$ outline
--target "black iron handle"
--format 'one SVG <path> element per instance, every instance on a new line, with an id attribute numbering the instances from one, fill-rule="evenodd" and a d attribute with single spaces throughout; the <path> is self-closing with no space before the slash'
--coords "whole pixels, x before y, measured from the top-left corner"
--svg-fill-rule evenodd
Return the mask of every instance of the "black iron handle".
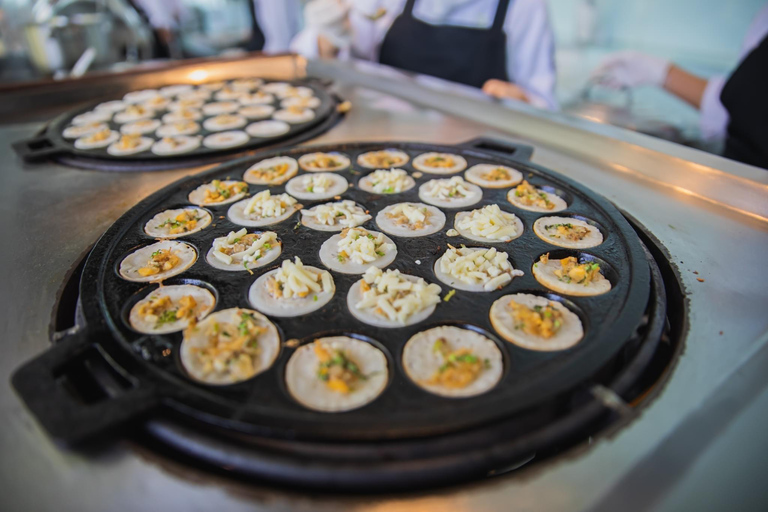
<path id="1" fill-rule="evenodd" d="M 12 383 L 18 394 L 38 421 L 54 440 L 66 446 L 75 445 L 117 426 L 159 405 L 160 399 L 154 388 L 145 384 L 133 386 L 116 394 L 91 403 L 86 403 L 76 397 L 67 387 L 64 375 L 66 367 L 82 358 L 95 347 L 89 340 L 85 328 L 65 337 L 51 348 L 17 370 L 12 377 Z"/>
<path id="2" fill-rule="evenodd" d="M 522 161 L 529 161 L 534 151 L 533 146 L 522 144 L 514 143 L 498 139 L 486 137 L 479 137 L 462 143 L 458 145 L 470 149 L 475 149 L 499 154 Z"/>
<path id="3" fill-rule="evenodd" d="M 38 136 L 13 143 L 12 146 L 16 153 L 26 162 L 37 162 L 49 159 L 53 156 L 68 152 L 65 148 L 55 145 L 47 136 Z"/>

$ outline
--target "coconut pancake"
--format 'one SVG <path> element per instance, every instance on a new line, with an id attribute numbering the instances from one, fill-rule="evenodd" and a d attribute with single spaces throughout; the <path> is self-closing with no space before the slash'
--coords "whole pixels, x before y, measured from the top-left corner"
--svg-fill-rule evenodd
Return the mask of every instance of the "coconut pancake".
<path id="1" fill-rule="evenodd" d="M 248 183 L 258 185 L 280 185 L 297 174 L 298 170 L 298 164 L 296 160 L 290 157 L 280 156 L 260 161 L 249 167 L 245 172 L 243 178 Z"/>
<path id="2" fill-rule="evenodd" d="M 403 151 L 395 149 L 386 149 L 367 152 L 358 156 L 357 161 L 358 165 L 371 169 L 376 169 L 398 167 L 407 164 L 410 158 L 408 154 Z"/>
<path id="3" fill-rule="evenodd" d="M 299 124 L 311 121 L 315 118 L 315 114 L 313 110 L 299 107 L 290 107 L 276 111 L 273 115 L 273 119 L 291 124 Z"/>
<path id="4" fill-rule="evenodd" d="M 237 201 L 245 196 L 248 192 L 248 188 L 247 184 L 241 181 L 231 180 L 214 180 L 209 183 L 201 185 L 187 195 L 190 202 L 199 206 L 213 206 L 231 203 Z"/>
<path id="5" fill-rule="evenodd" d="M 197 252 L 194 247 L 186 243 L 172 240 L 164 240 L 138 249 L 126 256 L 120 263 L 119 273 L 122 278 L 129 281 L 144 282 L 160 281 L 182 273 L 194 264 L 197 259 Z"/>
<path id="6" fill-rule="evenodd" d="M 562 198 L 555 194 L 533 186 L 525 180 L 515 188 L 510 190 L 507 195 L 508 202 L 519 208 L 526 210 L 538 212 L 556 212 L 566 209 L 568 205 Z"/>
<path id="7" fill-rule="evenodd" d="M 77 149 L 85 149 L 83 150 L 101 148 L 108 146 L 116 141 L 120 138 L 120 134 L 107 128 L 106 128 L 88 134 L 77 139 L 74 144 Z"/>
<path id="8" fill-rule="evenodd" d="M 581 249 L 593 247 L 600 245 L 603 241 L 603 236 L 599 229 L 593 225 L 585 221 L 570 217 L 551 216 L 538 218 L 532 227 L 537 236 L 546 242 L 557 246 L 575 249 Z"/>
<path id="9" fill-rule="evenodd" d="M 389 170 L 383 169 L 376 170 L 360 179 L 358 183 L 359 188 L 370 193 L 381 194 L 396 194 L 409 190 L 415 186 L 415 180 L 403 169 L 394 168 Z"/>
<path id="10" fill-rule="evenodd" d="M 462 171 L 466 168 L 467 164 L 466 160 L 462 157 L 454 154 L 430 152 L 419 155 L 414 160 L 412 165 L 416 169 L 427 173 L 436 174 L 451 174 Z"/>
<path id="11" fill-rule="evenodd" d="M 397 255 L 397 247 L 391 239 L 382 233 L 370 231 L 358 227 L 344 229 L 340 234 L 334 235 L 322 244 L 319 253 L 322 263 L 331 270 L 347 274 L 363 274 L 371 265 L 382 269 L 394 261 Z"/>
<path id="12" fill-rule="evenodd" d="M 171 209 L 158 213 L 145 224 L 144 230 L 147 235 L 156 238 L 173 239 L 195 233 L 207 227 L 212 221 L 212 215 L 207 211 L 200 208 L 186 207 L 188 208 Z"/>
<path id="13" fill-rule="evenodd" d="M 521 236 L 524 230 L 522 221 L 516 215 L 501 210 L 497 204 L 493 204 L 467 212 L 460 212 L 455 215 L 454 226 L 460 235 L 471 240 L 483 243 L 497 243 L 508 242 Z"/>
<path id="14" fill-rule="evenodd" d="M 164 137 L 152 146 L 152 152 L 159 155 L 172 155 L 186 153 L 197 149 L 200 145 L 200 136 L 194 136 L 178 135 L 176 136 Z"/>
<path id="15" fill-rule="evenodd" d="M 285 373 L 285 381 L 289 392 L 296 401 L 310 409 L 326 412 L 338 412 L 356 409 L 376 399 L 385 388 L 388 381 L 388 368 L 386 356 L 380 350 L 369 343 L 345 336 L 333 336 L 317 339 L 298 348 L 287 363 Z"/>
<path id="16" fill-rule="evenodd" d="M 436 262 L 434 266 L 435 276 L 442 282 L 453 288 L 474 292 L 491 292 L 502 288 L 511 282 L 515 277 L 522 276 L 523 272 L 514 268 L 508 261 L 508 254 L 502 251 L 498 251 L 494 248 L 470 248 L 464 247 L 458 248 L 448 245 L 448 249 Z"/>
<path id="17" fill-rule="evenodd" d="M 302 207 L 294 198 L 287 194 L 272 195 L 270 190 L 264 190 L 251 197 L 233 204 L 229 209 L 227 215 L 230 221 L 241 226 L 260 227 L 279 223 L 289 218 Z"/>
<path id="18" fill-rule="evenodd" d="M 347 296 L 347 306 L 351 314 L 360 321 L 377 327 L 394 328 L 415 324 L 425 320 L 432 314 L 440 300 L 441 286 L 428 283 L 422 278 L 401 273 L 397 270 L 388 270 L 384 271 L 372 265 L 363 275 L 361 279 L 352 285 Z"/>
<path id="19" fill-rule="evenodd" d="M 541 351 L 555 351 L 568 349 L 577 344 L 584 336 L 583 326 L 578 316 L 560 303 L 540 296 L 522 293 L 504 295 L 494 302 L 489 313 L 491 324 L 498 334 L 508 341 L 525 349 Z"/>
<path id="20" fill-rule="evenodd" d="M 267 315 L 279 317 L 290 317 L 306 315 L 325 306 L 332 298 L 335 292 L 335 285 L 331 274 L 327 271 L 311 266 L 305 266 L 299 258 L 295 257 L 294 261 L 287 259 L 283 261 L 280 267 L 262 275 L 251 285 L 248 295 L 248 300 L 253 307 Z"/>
<path id="21" fill-rule="evenodd" d="M 228 271 L 245 271 L 267 265 L 279 257 L 282 250 L 282 244 L 277 238 L 277 234 L 271 231 L 250 233 L 244 228 L 238 231 L 231 231 L 228 235 L 214 239 L 213 243 L 206 256 L 207 263 L 216 268 Z"/>
<path id="22" fill-rule="evenodd" d="M 297 176 L 288 181 L 286 185 L 286 192 L 299 199 L 306 200 L 326 200 L 342 194 L 348 189 L 348 182 L 344 177 L 333 173 L 319 173 L 314 173 Z"/>
<path id="23" fill-rule="evenodd" d="M 596 261 L 580 260 L 573 255 L 562 259 L 550 259 L 548 253 L 541 256 L 538 262 L 533 265 L 532 272 L 537 281 L 545 287 L 560 293 L 577 296 L 590 296 L 604 294 L 611 290 L 611 282 L 603 276 L 600 264 Z"/>
<path id="24" fill-rule="evenodd" d="M 386 207 L 377 214 L 375 222 L 382 231 L 395 236 L 404 237 L 416 237 L 430 235 L 443 229 L 446 219 L 445 214 L 436 207 L 420 203 L 398 203 Z"/>
<path id="25" fill-rule="evenodd" d="M 290 124 L 281 121 L 269 120 L 261 121 L 250 124 L 246 127 L 246 131 L 250 136 L 258 138 L 268 138 L 277 137 L 290 131 Z"/>
<path id="26" fill-rule="evenodd" d="M 180 348 L 180 359 L 190 377 L 205 384 L 220 385 L 231 384 L 247 380 L 270 368 L 278 356 L 280 349 L 280 336 L 275 326 L 263 315 L 250 309 L 232 308 L 213 313 L 193 327 L 186 329 Z"/>
<path id="27" fill-rule="evenodd" d="M 345 228 L 354 227 L 361 225 L 372 218 L 364 209 L 353 201 L 349 200 L 341 200 L 343 201 L 331 202 L 316 206 L 307 210 L 301 210 L 302 217 L 300 222 L 309 228 L 321 231 L 340 231 Z"/>
<path id="28" fill-rule="evenodd" d="M 482 200 L 482 191 L 480 187 L 469 183 L 464 180 L 459 176 L 445 179 L 434 179 L 422 184 L 419 188 L 419 198 L 423 201 L 438 207 L 453 208 L 461 208 L 473 205 Z"/>
<path id="29" fill-rule="evenodd" d="M 404 371 L 415 384 L 429 392 L 443 396 L 455 398 L 474 396 L 487 392 L 498 384 L 503 374 L 503 358 L 500 349 L 492 340 L 472 330 L 451 326 L 439 326 L 416 334 L 409 339 L 403 350 L 402 362 Z"/>
<path id="30" fill-rule="evenodd" d="M 487 164 L 478 164 L 469 168 L 464 175 L 466 180 L 470 182 L 485 188 L 505 188 L 516 185 L 522 181 L 523 177 L 522 173 L 510 167 L 501 165 Z"/>
<path id="31" fill-rule="evenodd" d="M 311 172 L 327 172 L 340 171 L 345 169 L 350 166 L 350 161 L 348 157 L 340 153 L 335 152 L 326 153 L 319 152 L 302 155 L 298 161 L 301 168 L 306 171 Z"/>
<path id="32" fill-rule="evenodd" d="M 203 138 L 203 145 L 209 148 L 216 149 L 225 149 L 240 146 L 247 143 L 249 140 L 248 134 L 240 130 L 233 130 L 214 133 Z"/>
<path id="33" fill-rule="evenodd" d="M 216 302 L 214 295 L 207 289 L 192 285 L 170 285 L 157 288 L 148 294 L 133 306 L 129 314 L 129 322 L 132 328 L 140 332 L 148 334 L 163 334 L 180 331 L 202 319 L 212 311 Z"/>

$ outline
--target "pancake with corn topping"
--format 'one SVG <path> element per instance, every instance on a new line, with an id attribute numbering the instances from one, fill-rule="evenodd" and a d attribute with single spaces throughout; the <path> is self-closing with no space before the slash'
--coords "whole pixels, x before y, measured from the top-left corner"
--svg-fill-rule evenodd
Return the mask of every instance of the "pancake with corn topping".
<path id="1" fill-rule="evenodd" d="M 501 165 L 487 164 L 478 164 L 469 168 L 465 173 L 465 179 L 470 182 L 485 188 L 505 188 L 516 185 L 522 181 L 523 177 L 522 173 L 510 167 Z"/>
<path id="2" fill-rule="evenodd" d="M 508 201 L 515 206 L 525 210 L 539 212 L 556 212 L 566 209 L 568 205 L 562 198 L 555 194 L 536 187 L 524 180 L 524 181 L 515 188 L 510 190 L 507 195 Z"/>
<path id="3" fill-rule="evenodd" d="M 413 167 L 420 171 L 433 174 L 451 174 L 459 172 L 465 169 L 467 165 L 466 161 L 462 156 L 454 154 L 431 152 L 422 154 L 413 159 Z"/>
<path id="4" fill-rule="evenodd" d="M 163 280 L 182 273 L 194 264 L 197 258 L 197 252 L 194 247 L 186 243 L 172 240 L 165 240 L 134 250 L 121 261 L 119 268 L 119 274 L 124 280 L 139 282 L 154 282 Z"/>
<path id="5" fill-rule="evenodd" d="M 164 137 L 152 146 L 152 152 L 159 155 L 170 155 L 186 153 L 197 149 L 200 145 L 200 137 L 198 136 L 176 135 L 178 136 L 168 136 Z"/>
<path id="6" fill-rule="evenodd" d="M 260 121 L 250 124 L 246 127 L 246 132 L 251 136 L 257 138 L 271 138 L 279 136 L 289 132 L 291 128 L 289 124 L 281 121 L 269 120 Z"/>
<path id="7" fill-rule="evenodd" d="M 82 149 L 86 150 L 89 149 L 102 148 L 108 146 L 116 141 L 120 138 L 120 134 L 107 128 L 103 128 L 88 134 L 77 139 L 74 144 L 77 149 Z"/>
<path id="8" fill-rule="evenodd" d="M 263 160 L 252 165 L 245 172 L 243 178 L 247 183 L 258 185 L 279 185 L 285 182 L 297 174 L 298 170 L 298 164 L 296 160 L 290 157 L 275 157 Z"/>
<path id="9" fill-rule="evenodd" d="M 358 165 L 371 169 L 379 169 L 397 167 L 407 164 L 410 158 L 408 154 L 403 151 L 392 149 L 386 149 L 384 150 L 372 151 L 364 153 L 358 156 L 357 161 Z"/>
<path id="10" fill-rule="evenodd" d="M 552 216 L 538 218 L 532 227 L 537 236 L 546 242 L 557 246 L 575 249 L 581 249 L 593 247 L 600 245 L 603 241 L 603 235 L 597 227 L 585 221 L 570 217 L 563 217 Z"/>
<path id="11" fill-rule="evenodd" d="M 205 384 L 224 385 L 245 381 L 270 368 L 278 356 L 280 349 L 280 336 L 275 326 L 263 315 L 250 309 L 232 308 L 213 313 L 194 326 L 186 329 L 180 348 L 180 356 L 183 367 L 192 378 Z"/>
<path id="12" fill-rule="evenodd" d="M 299 124 L 311 121 L 315 118 L 315 114 L 313 110 L 296 106 L 289 107 L 276 111 L 273 115 L 273 119 L 291 124 Z"/>
<path id="13" fill-rule="evenodd" d="M 604 294 L 611 290 L 611 282 L 603 276 L 600 263 L 591 260 L 579 259 L 574 256 L 558 259 L 550 259 L 548 253 L 541 256 L 538 262 L 534 263 L 532 272 L 537 281 L 546 287 L 560 293 L 577 296 L 590 296 Z"/>
<path id="14" fill-rule="evenodd" d="M 199 206 L 213 206 L 226 204 L 234 202 L 244 197 L 248 192 L 248 186 L 245 182 L 233 180 L 212 180 L 211 182 L 201 185 L 192 191 L 188 196 L 190 202 Z"/>
<path id="15" fill-rule="evenodd" d="M 385 388 L 388 381 L 388 366 L 386 357 L 380 350 L 369 343 L 346 336 L 333 336 L 317 339 L 298 348 L 287 363 L 285 373 L 285 381 L 289 392 L 296 401 L 310 409 L 326 412 L 338 412 L 356 409 L 376 399 Z"/>
<path id="16" fill-rule="evenodd" d="M 503 296 L 494 302 L 489 313 L 492 326 L 501 337 L 525 349 L 541 351 L 555 351 L 567 349 L 577 344 L 584 336 L 583 326 L 578 316 L 561 303 L 544 297 L 522 293 Z"/>
<path id="17" fill-rule="evenodd" d="M 298 161 L 301 168 L 306 171 L 311 172 L 327 172 L 340 171 L 349 167 L 350 161 L 348 157 L 340 153 L 334 152 L 330 153 L 316 152 L 301 156 Z"/>
<path id="18" fill-rule="evenodd" d="M 212 222 L 212 216 L 208 211 L 198 208 L 183 208 L 179 209 L 171 209 L 158 213 L 145 224 L 144 230 L 147 235 L 156 238 L 173 239 L 195 233 L 207 227 Z"/>
<path id="19" fill-rule="evenodd" d="M 211 134 L 205 137 L 202 142 L 205 147 L 216 149 L 223 149 L 235 147 L 245 144 L 249 141 L 249 135 L 241 130 L 231 130 Z"/>
<path id="20" fill-rule="evenodd" d="M 159 287 L 148 294 L 133 306 L 129 314 L 129 324 L 137 331 L 148 334 L 163 334 L 180 331 L 196 323 L 212 311 L 215 305 L 215 297 L 209 290 L 193 285 L 172 285 Z"/>
<path id="21" fill-rule="evenodd" d="M 497 385 L 503 374 L 503 358 L 500 349 L 492 340 L 474 331 L 453 326 L 440 326 L 417 333 L 408 340 L 403 350 L 402 363 L 406 374 L 415 384 L 429 392 L 443 396 L 455 398 L 475 396 L 486 392 Z"/>
<path id="22" fill-rule="evenodd" d="M 247 124 L 247 120 L 243 116 L 232 114 L 221 114 L 207 119 L 203 122 L 203 126 L 206 130 L 214 132 L 220 131 L 231 130 L 243 127 Z"/>

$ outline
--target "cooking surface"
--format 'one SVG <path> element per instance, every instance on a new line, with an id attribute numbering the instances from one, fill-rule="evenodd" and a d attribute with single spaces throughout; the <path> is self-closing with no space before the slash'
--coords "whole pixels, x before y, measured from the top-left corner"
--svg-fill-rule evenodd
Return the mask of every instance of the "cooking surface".
<path id="1" fill-rule="evenodd" d="M 506 116 L 510 132 L 492 131 L 487 125 L 466 120 L 492 103 L 459 97 L 439 111 L 357 85 L 345 77 L 339 92 L 354 104 L 346 120 L 312 143 L 383 140 L 411 140 L 452 144 L 485 134 L 535 144 L 533 162 L 563 173 L 606 196 L 650 229 L 666 246 L 679 269 L 690 300 L 690 327 L 686 348 L 666 388 L 636 419 L 613 436 L 604 436 L 566 456 L 523 471 L 482 482 L 418 495 L 362 497 L 313 496 L 230 482 L 165 459 L 124 442 L 102 447 L 89 456 L 59 450 L 40 430 L 7 383 L 14 368 L 49 347 L 48 327 L 57 292 L 74 262 L 122 213 L 155 190 L 195 170 L 130 175 L 78 170 L 54 165 L 24 167 L 10 151 L 10 142 L 32 135 L 41 125 L 11 125 L 0 129 L 5 158 L 0 162 L 3 248 L 0 258 L 3 285 L 0 300 L 5 315 L 0 370 L 0 422 L 0 496 L 3 510 L 123 510 L 148 509 L 289 510 L 441 510 L 508 510 L 511 503 L 536 511 L 579 510 L 595 507 L 607 510 L 675 509 L 676 504 L 688 502 L 695 488 L 711 498 L 697 501 L 713 509 L 726 502 L 733 510 L 750 510 L 744 504 L 766 490 L 737 476 L 754 473 L 768 442 L 763 435 L 744 436 L 766 419 L 766 342 L 768 290 L 764 271 L 768 222 L 671 186 L 666 186 L 650 162 L 658 162 L 672 182 L 680 175 L 698 174 L 703 183 L 716 171 L 647 149 L 630 148 L 622 131 L 599 127 L 622 140 L 610 151 L 611 165 L 596 150 L 599 141 L 581 148 L 594 154 L 587 160 L 568 145 L 601 136 L 566 125 L 551 133 L 547 147 L 537 140 L 541 128 L 526 113 L 497 109 L 497 118 Z M 768 203 L 764 184 L 725 178 L 726 184 L 748 186 L 756 198 Z M 424 88 L 404 82 L 397 93 L 414 101 Z M 738 166 L 744 176 L 756 176 L 753 169 Z M 478 104 L 474 112 L 463 108 L 471 102 Z M 724 197 L 737 204 L 743 197 Z M 518 136 L 531 133 L 532 142 Z"/>

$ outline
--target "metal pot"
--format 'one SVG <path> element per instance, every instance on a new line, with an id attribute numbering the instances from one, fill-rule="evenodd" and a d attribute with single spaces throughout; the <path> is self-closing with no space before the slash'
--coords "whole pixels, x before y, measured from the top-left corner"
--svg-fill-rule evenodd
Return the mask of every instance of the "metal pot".
<path id="1" fill-rule="evenodd" d="M 678 128 L 668 123 L 642 116 L 633 109 L 633 97 L 631 88 L 622 88 L 621 91 L 623 99 L 618 101 L 599 100 L 594 97 L 598 84 L 594 81 L 589 81 L 579 99 L 564 108 L 565 112 L 596 122 L 612 125 L 679 143 L 685 143 L 686 139 Z"/>
<path id="2" fill-rule="evenodd" d="M 59 70 L 71 68 L 82 54 L 89 48 L 94 48 L 97 52 L 95 63 L 103 63 L 108 61 L 110 45 L 110 33 L 113 25 L 111 17 L 102 13 L 81 13 L 68 16 L 55 16 L 43 22 L 31 23 L 25 26 L 24 31 L 30 57 L 34 65 L 42 72 L 49 73 Z"/>

